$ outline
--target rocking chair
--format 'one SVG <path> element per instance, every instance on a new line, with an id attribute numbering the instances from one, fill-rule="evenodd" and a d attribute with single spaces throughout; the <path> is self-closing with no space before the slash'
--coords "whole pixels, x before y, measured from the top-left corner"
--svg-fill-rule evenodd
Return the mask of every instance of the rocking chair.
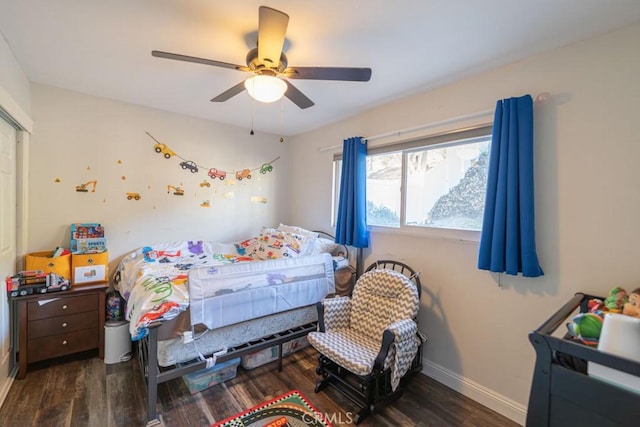
<path id="1" fill-rule="evenodd" d="M 420 285 L 418 274 L 405 264 L 393 261 L 379 261 L 370 266 L 355 284 L 352 297 L 342 297 L 328 298 L 318 304 L 318 331 L 309 333 L 308 340 L 319 353 L 317 373 L 322 377 L 315 387 L 315 393 L 331 384 L 360 408 L 354 420 L 355 425 L 384 405 L 400 397 L 403 387 L 410 375 L 422 370 L 422 344 L 426 339 L 418 330 L 416 318 L 419 307 Z"/>

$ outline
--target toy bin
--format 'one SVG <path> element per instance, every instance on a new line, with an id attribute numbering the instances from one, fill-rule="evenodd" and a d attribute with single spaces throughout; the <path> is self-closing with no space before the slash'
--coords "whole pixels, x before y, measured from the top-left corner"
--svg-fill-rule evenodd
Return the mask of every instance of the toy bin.
<path id="1" fill-rule="evenodd" d="M 107 280 L 108 270 L 108 250 L 100 253 L 80 254 L 75 253 L 71 255 L 71 259 L 72 281 L 74 285 L 82 284 L 86 284 L 103 281 Z"/>
<path id="2" fill-rule="evenodd" d="M 41 270 L 45 273 L 54 273 L 69 280 L 71 279 L 71 254 L 62 255 L 55 257 L 51 257 L 52 251 L 45 251 L 43 252 L 35 252 L 27 254 L 25 258 L 25 270 Z"/>
<path id="3" fill-rule="evenodd" d="M 241 359 L 238 357 L 224 362 L 218 363 L 214 367 L 204 369 L 188 374 L 182 376 L 183 380 L 192 395 L 213 386 L 226 381 L 235 377 L 237 373 L 237 369 Z"/>
<path id="4" fill-rule="evenodd" d="M 252 369 L 274 361 L 278 359 L 278 355 L 279 351 L 277 345 L 256 352 L 245 355 L 241 357 L 241 366 L 245 369 Z M 309 344 L 306 336 L 305 336 L 286 342 L 282 344 L 283 357 L 308 346 Z"/>

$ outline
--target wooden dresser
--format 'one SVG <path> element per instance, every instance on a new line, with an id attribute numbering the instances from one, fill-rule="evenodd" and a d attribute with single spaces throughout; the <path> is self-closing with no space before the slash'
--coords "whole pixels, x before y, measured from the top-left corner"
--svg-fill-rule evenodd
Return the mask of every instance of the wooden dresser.
<path id="1" fill-rule="evenodd" d="M 78 286 L 66 291 L 18 297 L 13 300 L 14 318 L 17 322 L 19 350 L 19 370 L 17 379 L 25 378 L 28 363 L 39 361 L 97 348 L 100 358 L 104 358 L 105 291 L 107 287 L 107 281 L 95 284 Z"/>

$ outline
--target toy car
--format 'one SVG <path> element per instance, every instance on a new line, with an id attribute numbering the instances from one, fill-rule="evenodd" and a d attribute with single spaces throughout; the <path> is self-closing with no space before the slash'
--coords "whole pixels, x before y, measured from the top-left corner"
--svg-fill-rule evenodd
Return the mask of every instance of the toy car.
<path id="1" fill-rule="evenodd" d="M 166 146 L 167 145 L 162 143 L 158 143 L 154 145 L 154 150 L 158 153 L 162 153 L 165 158 L 169 159 L 176 154 L 174 152 Z"/>
<path id="2" fill-rule="evenodd" d="M 23 271 L 13 276 L 8 276 L 5 281 L 7 289 L 7 295 L 12 298 L 29 295 L 36 293 L 45 293 L 59 291 L 64 291 L 70 289 L 70 284 L 68 280 L 54 273 L 45 274 L 42 270 L 30 270 L 28 271 Z"/>
<path id="3" fill-rule="evenodd" d="M 196 173 L 198 172 L 198 168 L 196 164 L 192 161 L 184 161 L 180 163 L 180 166 L 184 169 L 189 169 L 192 173 Z"/>
<path id="4" fill-rule="evenodd" d="M 216 168 L 211 168 L 208 173 L 209 176 L 214 179 L 217 178 L 221 179 L 219 180 L 224 180 L 226 176 L 226 172 L 224 171 L 217 170 Z"/>
<path id="5" fill-rule="evenodd" d="M 244 178 L 251 179 L 251 175 L 250 172 L 252 172 L 248 169 L 244 169 L 241 171 L 237 171 L 235 175 L 236 177 L 236 179 L 241 180 Z"/>
<path id="6" fill-rule="evenodd" d="M 273 166 L 269 164 L 263 164 L 260 169 L 260 173 L 265 174 L 268 172 L 270 172 L 273 170 Z"/>

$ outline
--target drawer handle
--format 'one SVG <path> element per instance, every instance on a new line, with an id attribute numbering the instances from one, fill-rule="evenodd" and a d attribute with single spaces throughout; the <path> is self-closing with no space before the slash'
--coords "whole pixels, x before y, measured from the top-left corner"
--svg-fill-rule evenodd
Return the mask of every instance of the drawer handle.
<path id="1" fill-rule="evenodd" d="M 68 307 L 67 303 L 66 305 L 65 303 L 62 307 L 63 310 L 66 310 Z"/>
<path id="2" fill-rule="evenodd" d="M 68 326 L 67 322 L 63 322 L 62 325 L 63 329 L 64 328 Z"/>
<path id="3" fill-rule="evenodd" d="M 67 343 L 67 340 L 65 340 L 61 343 L 64 345 L 68 344 Z"/>

